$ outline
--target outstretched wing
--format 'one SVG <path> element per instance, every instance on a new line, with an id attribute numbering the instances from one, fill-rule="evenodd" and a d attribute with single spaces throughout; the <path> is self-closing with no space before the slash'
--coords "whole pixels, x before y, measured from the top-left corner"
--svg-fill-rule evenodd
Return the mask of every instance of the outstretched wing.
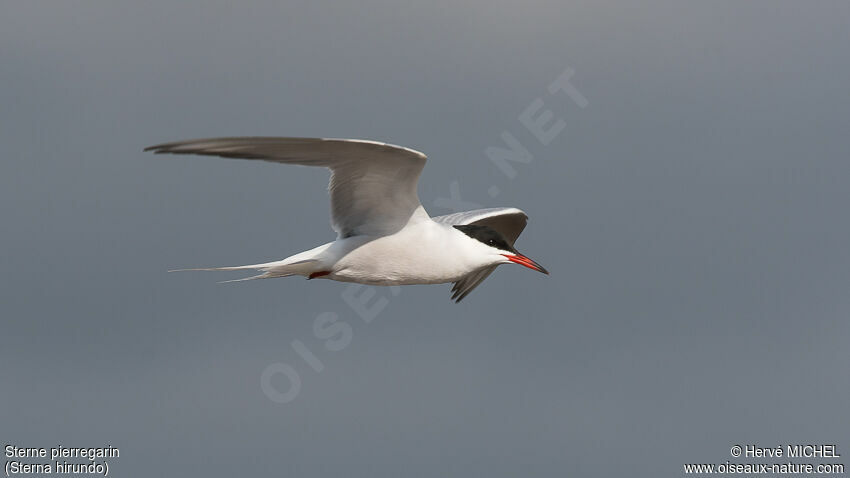
<path id="1" fill-rule="evenodd" d="M 512 247 L 526 225 L 528 217 L 522 210 L 515 208 L 489 208 L 446 215 L 432 218 L 437 222 L 450 225 L 468 225 L 472 224 L 488 226 L 502 234 Z M 491 274 L 497 266 L 490 266 L 471 273 L 454 283 L 452 290 L 452 299 L 458 303 Z"/>
<path id="2" fill-rule="evenodd" d="M 331 199 L 331 224 L 340 237 L 390 234 L 404 227 L 412 217 L 427 218 L 418 198 L 417 187 L 418 179 L 426 161 L 425 154 L 406 148 L 374 141 L 343 139 L 267 137 L 234 137 L 191 140 L 163 144 L 144 148 L 157 154 L 193 154 L 301 165 L 325 167 L 332 171 L 329 187 Z"/>

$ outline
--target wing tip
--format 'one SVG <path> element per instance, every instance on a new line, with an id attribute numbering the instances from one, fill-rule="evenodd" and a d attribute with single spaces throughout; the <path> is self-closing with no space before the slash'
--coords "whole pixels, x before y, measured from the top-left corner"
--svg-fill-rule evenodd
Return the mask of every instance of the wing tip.
<path id="1" fill-rule="evenodd" d="M 166 143 L 145 147 L 142 152 L 152 151 L 156 154 L 177 154 L 185 152 L 175 150 L 175 148 L 195 143 L 202 143 L 216 141 L 247 140 L 257 142 L 280 141 L 287 141 L 293 143 L 345 142 L 352 143 L 370 144 L 376 146 L 385 148 L 398 150 L 414 156 L 422 160 L 426 160 L 427 156 L 422 152 L 402 146 L 374 140 L 364 139 L 331 138 L 311 137 L 282 137 L 260 136 L 245 136 L 243 137 L 227 137 L 203 138 L 173 142 Z M 192 153 L 189 150 L 184 153 Z"/>
<path id="2" fill-rule="evenodd" d="M 153 152 L 153 154 L 171 154 L 175 152 L 170 149 L 175 145 L 171 143 L 165 143 L 146 147 L 141 151 L 146 152 Z"/>

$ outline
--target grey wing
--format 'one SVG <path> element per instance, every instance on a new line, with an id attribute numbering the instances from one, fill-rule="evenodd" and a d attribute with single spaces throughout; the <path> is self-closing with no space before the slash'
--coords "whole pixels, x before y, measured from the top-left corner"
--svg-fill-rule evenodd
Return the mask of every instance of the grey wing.
<path id="1" fill-rule="evenodd" d="M 331 170 L 330 186 L 332 226 L 340 236 L 389 234 L 400 229 L 417 213 L 427 218 L 418 198 L 417 182 L 426 160 L 425 154 L 407 148 L 368 140 L 276 137 L 232 137 L 191 140 L 170 143 L 144 148 L 157 154 L 191 154 L 264 161 L 286 164 L 325 167 Z"/>
<path id="2" fill-rule="evenodd" d="M 456 213 L 432 218 L 435 222 L 451 225 L 467 225 L 474 224 L 487 226 L 499 232 L 513 245 L 524 229 L 527 223 L 528 215 L 518 208 L 503 207 L 501 208 L 489 208 Z"/>
<path id="3" fill-rule="evenodd" d="M 449 225 L 465 225 L 474 224 L 487 226 L 501 233 L 509 242 L 512 247 L 526 225 L 528 217 L 522 210 L 515 208 L 489 208 L 451 214 L 432 218 L 436 222 Z M 454 283 L 452 290 L 452 299 L 458 303 L 491 274 L 497 266 L 490 266 L 471 273 Z"/>
<path id="4" fill-rule="evenodd" d="M 452 295 L 451 299 L 458 303 L 464 298 L 493 272 L 497 266 L 489 266 L 467 275 L 455 283 L 452 288 Z"/>

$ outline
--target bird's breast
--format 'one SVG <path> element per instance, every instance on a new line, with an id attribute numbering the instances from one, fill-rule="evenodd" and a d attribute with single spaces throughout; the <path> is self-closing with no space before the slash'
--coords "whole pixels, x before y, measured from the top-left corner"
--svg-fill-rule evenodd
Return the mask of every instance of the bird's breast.
<path id="1" fill-rule="evenodd" d="M 374 285 L 399 285 L 444 283 L 458 280 L 480 266 L 471 262 L 457 243 L 458 239 L 453 230 L 437 224 L 432 223 L 413 227 L 409 227 L 391 235 L 376 237 L 354 237 L 342 240 L 349 242 L 333 266 L 329 278 L 340 281 L 364 283 Z"/>

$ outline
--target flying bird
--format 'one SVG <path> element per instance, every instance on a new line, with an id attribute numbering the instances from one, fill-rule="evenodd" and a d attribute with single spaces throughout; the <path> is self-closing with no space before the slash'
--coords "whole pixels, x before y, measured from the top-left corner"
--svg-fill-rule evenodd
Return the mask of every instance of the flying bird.
<path id="1" fill-rule="evenodd" d="M 330 169 L 331 223 L 337 234 L 337 240 L 277 261 L 251 265 L 180 270 L 208 270 L 221 271 L 254 270 L 262 273 L 241 280 L 274 278 L 294 275 L 373 285 L 396 285 L 454 283 L 452 299 L 459 302 L 491 274 L 498 265 L 513 263 L 547 274 L 544 267 L 517 251 L 513 245 L 527 224 L 527 215 L 518 208 L 490 208 L 432 217 L 425 211 L 418 198 L 417 183 L 426 161 L 425 154 L 404 147 L 367 140 L 281 137 L 233 137 L 190 140 L 161 144 L 144 149 L 159 154 L 192 154 L 320 167 Z"/>

